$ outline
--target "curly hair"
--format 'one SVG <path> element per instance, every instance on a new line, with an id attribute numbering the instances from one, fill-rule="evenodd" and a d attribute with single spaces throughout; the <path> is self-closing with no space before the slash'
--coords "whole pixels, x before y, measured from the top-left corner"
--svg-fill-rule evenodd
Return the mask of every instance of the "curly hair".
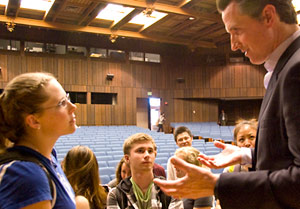
<path id="1" fill-rule="evenodd" d="M 181 156 L 182 158 L 182 159 L 191 164 L 193 164 L 201 167 L 202 165 L 198 159 L 197 159 L 200 152 L 199 150 L 193 147 L 181 147 L 175 151 L 175 156 Z"/>

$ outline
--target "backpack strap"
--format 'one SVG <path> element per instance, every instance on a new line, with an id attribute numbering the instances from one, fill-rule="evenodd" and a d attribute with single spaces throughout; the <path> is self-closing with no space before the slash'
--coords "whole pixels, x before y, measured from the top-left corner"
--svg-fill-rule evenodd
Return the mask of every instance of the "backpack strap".
<path id="1" fill-rule="evenodd" d="M 125 193 L 121 192 L 119 188 L 116 188 L 116 196 L 118 204 L 120 207 L 121 208 L 127 208 L 128 202 L 127 197 Z"/>
<path id="2" fill-rule="evenodd" d="M 51 206 L 51 208 L 53 208 L 56 202 L 57 194 L 56 187 L 54 181 L 53 181 L 49 172 L 45 166 L 33 155 L 27 152 L 22 152 L 19 150 L 6 150 L 5 152 L 0 155 L 0 165 L 17 160 L 18 161 L 24 161 L 31 162 L 35 163 L 40 166 L 45 173 L 47 177 L 49 184 L 50 189 L 52 197 Z"/>

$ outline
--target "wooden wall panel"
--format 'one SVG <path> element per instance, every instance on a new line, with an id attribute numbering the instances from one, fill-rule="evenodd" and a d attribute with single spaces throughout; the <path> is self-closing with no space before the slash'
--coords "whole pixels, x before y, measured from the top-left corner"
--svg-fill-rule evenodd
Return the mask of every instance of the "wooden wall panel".
<path id="1" fill-rule="evenodd" d="M 88 104 L 79 104 L 76 113 L 78 125 L 136 125 L 136 98 L 148 98 L 147 92 L 151 91 L 153 97 L 160 97 L 162 101 L 161 109 L 166 113 L 167 119 L 166 129 L 168 129 L 170 122 L 195 121 L 215 121 L 218 116 L 218 99 L 235 98 L 262 97 L 265 92 L 263 85 L 263 78 L 266 71 L 260 66 L 255 66 L 248 64 L 233 64 L 208 66 L 207 64 L 199 65 L 190 65 L 189 62 L 182 58 L 178 59 L 174 56 L 173 61 L 169 58 L 160 64 L 155 64 L 139 62 L 117 62 L 101 59 L 66 57 L 68 56 L 32 55 L 26 52 L 24 55 L 18 54 L 0 54 L 0 66 L 7 69 L 6 80 L 10 80 L 20 73 L 38 71 L 44 71 L 53 73 L 58 79 L 67 91 L 72 91 L 87 92 L 88 96 Z M 96 92 L 117 93 L 117 105 L 98 105 L 90 104 L 90 98 L 91 92 Z M 115 74 L 112 81 L 108 81 L 105 76 L 109 73 Z M 0 86 L 4 87 L 7 83 L 4 79 L 0 81 Z M 183 83 L 177 82 L 176 78 L 185 78 Z M 166 106 L 163 102 L 167 102 Z"/>
<path id="2" fill-rule="evenodd" d="M 0 81 L 2 81 L 2 85 L 0 85 L 1 88 L 5 88 L 4 87 L 3 83 L 8 81 L 7 68 L 8 64 L 8 60 L 7 55 L 1 55 L 0 53 L 0 66 L 1 68 Z"/>

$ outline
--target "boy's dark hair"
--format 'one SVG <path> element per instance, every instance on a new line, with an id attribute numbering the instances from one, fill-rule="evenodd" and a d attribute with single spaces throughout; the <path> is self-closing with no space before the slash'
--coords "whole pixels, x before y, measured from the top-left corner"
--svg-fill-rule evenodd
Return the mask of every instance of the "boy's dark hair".
<path id="1" fill-rule="evenodd" d="M 177 136 L 182 133 L 187 132 L 188 133 L 190 137 L 194 137 L 193 136 L 191 132 L 188 128 L 184 126 L 179 126 L 181 127 L 177 127 L 174 133 L 174 139 L 176 143 L 177 141 Z"/>

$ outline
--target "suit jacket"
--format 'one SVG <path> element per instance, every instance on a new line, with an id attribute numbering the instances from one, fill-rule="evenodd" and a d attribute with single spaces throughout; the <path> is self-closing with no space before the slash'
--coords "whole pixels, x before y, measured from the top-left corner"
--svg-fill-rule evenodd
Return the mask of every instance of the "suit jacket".
<path id="1" fill-rule="evenodd" d="M 256 143 L 256 147 L 253 158 L 253 167 L 257 171 L 245 173 L 239 173 L 221 174 L 220 178 L 217 184 L 216 190 L 221 203 L 222 209 L 279 209 L 300 208 L 300 37 L 298 37 L 287 49 L 280 58 L 275 68 L 262 103 L 259 118 L 259 122 Z"/>

